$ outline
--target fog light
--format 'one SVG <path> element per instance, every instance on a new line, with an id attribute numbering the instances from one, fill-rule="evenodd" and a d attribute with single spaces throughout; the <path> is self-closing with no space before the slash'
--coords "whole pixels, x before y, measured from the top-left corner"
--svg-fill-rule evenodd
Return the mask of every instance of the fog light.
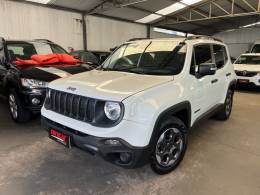
<path id="1" fill-rule="evenodd" d="M 123 152 L 125 153 L 120 153 L 120 161 L 125 164 L 129 163 L 131 160 L 131 154 L 127 152 Z"/>
<path id="2" fill-rule="evenodd" d="M 106 145 L 115 145 L 113 146 L 117 145 L 121 145 L 120 141 L 113 139 L 109 139 L 104 142 Z"/>
<path id="3" fill-rule="evenodd" d="M 38 105 L 40 102 L 41 101 L 37 98 L 33 98 L 32 101 L 33 106 L 34 105 Z"/>

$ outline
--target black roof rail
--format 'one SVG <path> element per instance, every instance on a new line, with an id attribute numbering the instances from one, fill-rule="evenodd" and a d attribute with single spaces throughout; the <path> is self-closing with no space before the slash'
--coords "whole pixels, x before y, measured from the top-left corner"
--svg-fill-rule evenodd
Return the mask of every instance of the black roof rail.
<path id="1" fill-rule="evenodd" d="M 133 38 L 131 39 L 130 39 L 126 42 L 136 41 L 141 40 L 145 40 L 149 38 Z"/>
<path id="2" fill-rule="evenodd" d="M 185 42 L 187 40 L 202 39 L 215 40 L 216 41 L 223 42 L 223 41 L 214 37 L 205 35 L 192 35 L 194 36 L 190 36 L 185 39 Z"/>
<path id="3" fill-rule="evenodd" d="M 40 41 L 49 43 L 53 43 L 53 42 L 47 39 L 34 39 L 34 41 Z"/>

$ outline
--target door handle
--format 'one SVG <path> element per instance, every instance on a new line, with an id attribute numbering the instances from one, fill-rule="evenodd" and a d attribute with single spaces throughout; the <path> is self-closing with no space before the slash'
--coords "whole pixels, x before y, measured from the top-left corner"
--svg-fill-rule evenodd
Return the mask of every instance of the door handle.
<path id="1" fill-rule="evenodd" d="M 218 82 L 218 79 L 215 79 L 210 82 L 213 84 L 215 83 Z"/>
<path id="2" fill-rule="evenodd" d="M 227 77 L 231 76 L 231 73 L 227 73 L 226 76 Z"/>

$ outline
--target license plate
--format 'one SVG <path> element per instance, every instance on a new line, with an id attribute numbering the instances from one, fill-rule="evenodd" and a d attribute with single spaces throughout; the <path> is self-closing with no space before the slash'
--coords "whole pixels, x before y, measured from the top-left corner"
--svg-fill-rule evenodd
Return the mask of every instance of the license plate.
<path id="1" fill-rule="evenodd" d="M 49 133 L 49 137 L 55 141 L 69 148 L 71 148 L 71 138 L 70 136 L 58 131 L 54 129 L 50 129 Z"/>
<path id="2" fill-rule="evenodd" d="M 249 83 L 249 80 L 245 79 L 238 79 L 238 82 L 241 83 Z"/>

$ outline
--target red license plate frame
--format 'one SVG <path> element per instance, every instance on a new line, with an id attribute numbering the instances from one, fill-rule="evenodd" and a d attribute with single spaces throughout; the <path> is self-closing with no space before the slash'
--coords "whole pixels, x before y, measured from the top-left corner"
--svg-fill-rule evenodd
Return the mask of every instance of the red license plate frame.
<path id="1" fill-rule="evenodd" d="M 68 135 L 55 129 L 50 129 L 49 132 L 49 138 L 63 145 L 68 148 L 71 148 L 71 136 Z"/>
<path id="2" fill-rule="evenodd" d="M 241 83 L 249 83 L 249 80 L 247 79 L 238 79 L 238 82 Z"/>

